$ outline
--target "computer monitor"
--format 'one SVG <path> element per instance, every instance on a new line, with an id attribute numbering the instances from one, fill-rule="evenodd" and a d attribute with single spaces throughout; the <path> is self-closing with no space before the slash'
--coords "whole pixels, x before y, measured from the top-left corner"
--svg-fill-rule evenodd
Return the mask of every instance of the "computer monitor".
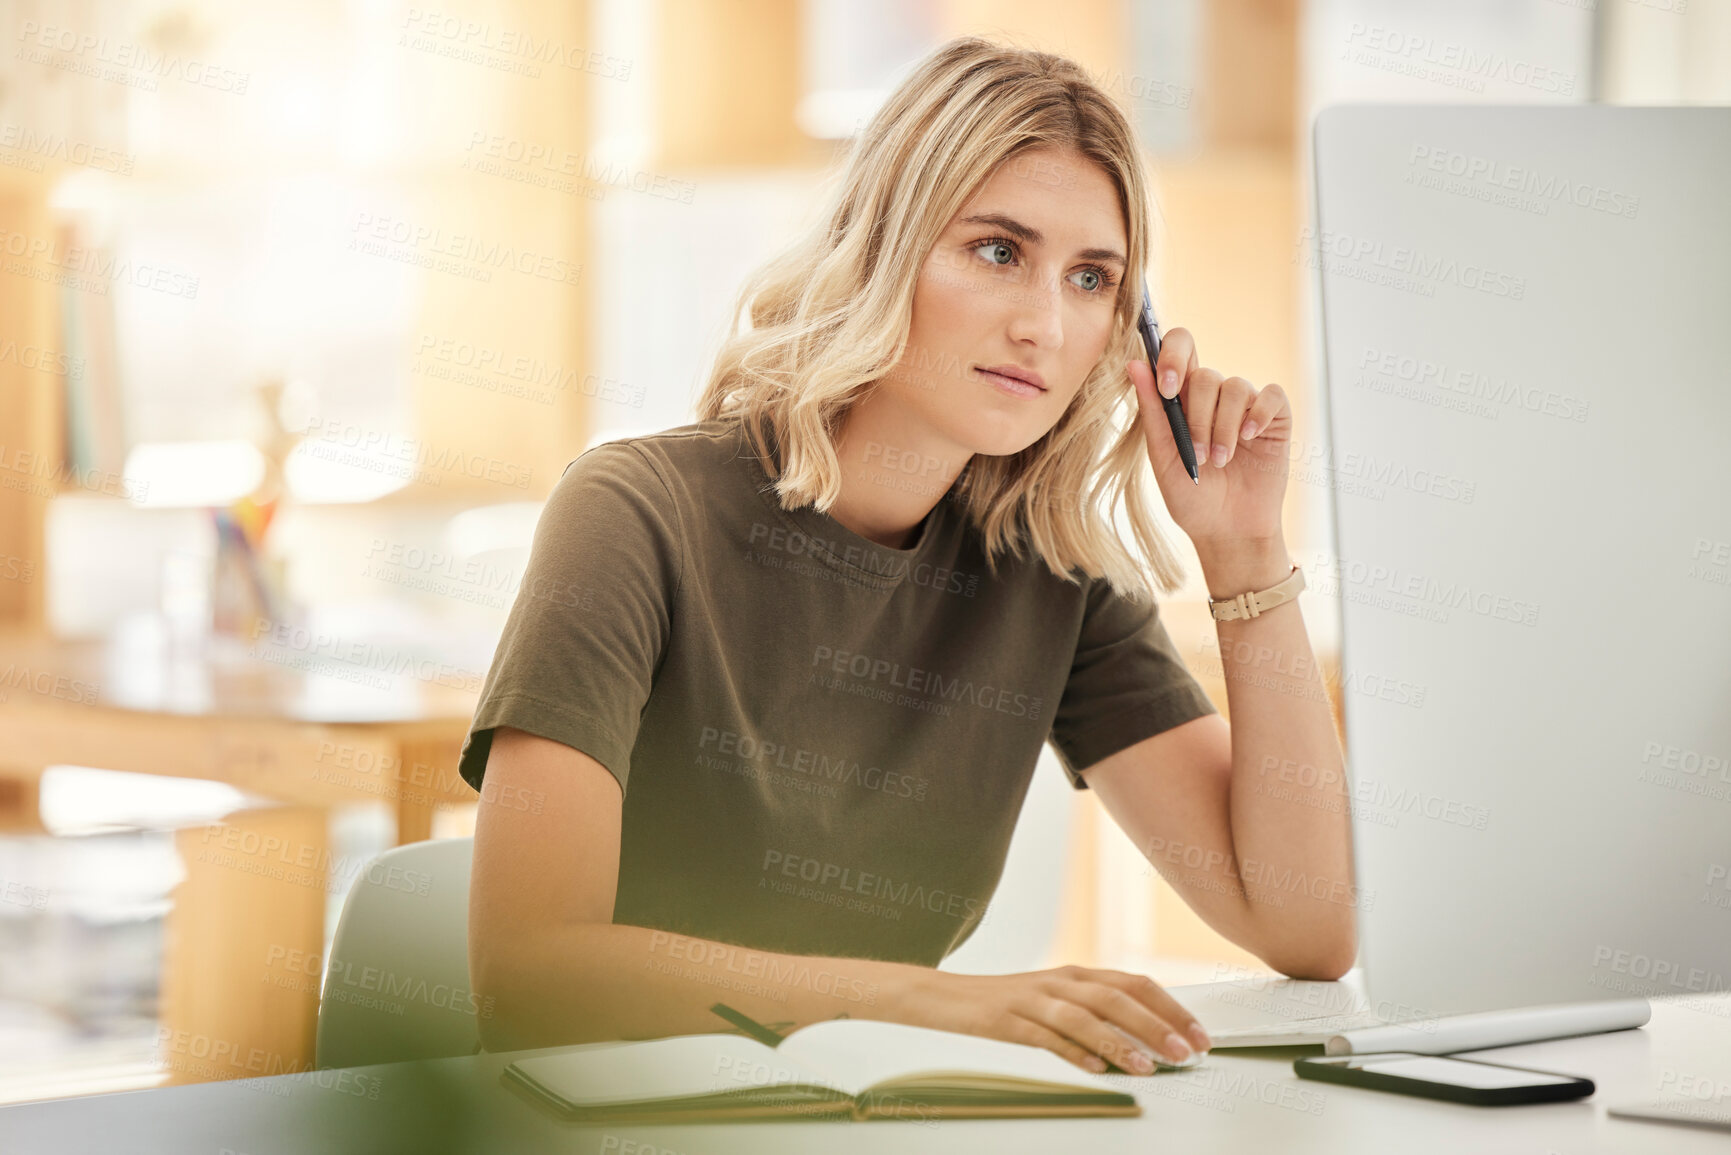
<path id="1" fill-rule="evenodd" d="M 1341 106 L 1322 111 L 1315 125 L 1316 218 L 1297 250 L 1320 284 L 1330 443 L 1325 454 L 1294 445 L 1294 476 L 1328 486 L 1335 514 L 1333 553 L 1307 558 L 1311 588 L 1341 596 L 1342 673 L 1365 981 L 1376 1005 L 1440 1014 L 1511 1006 L 1731 990 L 1731 109 L 1582 106 Z"/>

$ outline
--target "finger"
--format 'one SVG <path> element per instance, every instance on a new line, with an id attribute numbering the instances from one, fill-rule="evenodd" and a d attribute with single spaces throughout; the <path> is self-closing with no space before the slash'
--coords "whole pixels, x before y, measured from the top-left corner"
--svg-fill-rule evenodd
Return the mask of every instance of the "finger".
<path id="1" fill-rule="evenodd" d="M 1195 448 L 1199 467 L 1210 462 L 1209 446 L 1212 436 L 1213 420 L 1222 384 L 1222 377 L 1217 371 L 1207 368 L 1199 368 L 1189 374 L 1184 386 L 1185 393 L 1184 412 Z"/>
<path id="2" fill-rule="evenodd" d="M 1239 440 L 1239 435 L 1247 413 L 1256 398 L 1257 390 L 1249 381 L 1240 377 L 1231 377 L 1222 382 L 1212 428 L 1212 460 L 1217 467 L 1226 465 L 1230 461 Z"/>
<path id="3" fill-rule="evenodd" d="M 1148 976 L 1117 971 L 1095 971 L 1089 973 L 1099 976 L 1099 981 L 1115 986 L 1137 1000 L 1187 1038 L 1192 1045 L 1203 1051 L 1212 1048 L 1211 1040 L 1199 1021 L 1180 1003 Z"/>
<path id="4" fill-rule="evenodd" d="M 1160 395 L 1154 381 L 1154 371 L 1145 361 L 1133 360 L 1128 362 L 1127 371 L 1137 398 L 1139 417 L 1145 434 L 1152 445 L 1156 439 L 1156 430 L 1162 427 L 1169 429 Z"/>
<path id="5" fill-rule="evenodd" d="M 1144 360 L 1134 359 L 1127 362 L 1127 370 L 1139 401 L 1147 394 L 1153 393 L 1154 408 L 1158 409 L 1160 399 L 1154 385 L 1154 370 Z"/>
<path id="6" fill-rule="evenodd" d="M 1160 395 L 1166 397 L 1176 397 L 1186 377 L 1197 365 L 1197 357 L 1193 338 L 1185 328 L 1174 328 L 1162 336 L 1156 367 Z"/>
<path id="7" fill-rule="evenodd" d="M 1163 476 L 1169 471 L 1183 472 L 1176 440 L 1154 381 L 1153 371 L 1145 361 L 1130 361 L 1128 370 L 1137 399 L 1138 418 L 1156 475 Z"/>
<path id="8" fill-rule="evenodd" d="M 1082 1069 L 1096 1074 L 1105 1073 L 1106 1063 L 1100 1057 L 1048 1027 L 1016 1014 L 1002 1034 L 1010 1041 L 1047 1049 Z"/>
<path id="9" fill-rule="evenodd" d="M 1154 1012 L 1150 1007 L 1116 985 L 1094 981 L 1065 983 L 1056 993 L 1086 1008 L 1100 1019 L 1121 1029 L 1131 1042 L 1141 1045 L 1150 1057 L 1157 1055 L 1170 1062 L 1180 1063 L 1190 1058 L 1196 1048 L 1181 1036 L 1170 1022 Z M 1119 1066 L 1131 1069 L 1125 1062 L 1114 1059 Z"/>
<path id="10" fill-rule="evenodd" d="M 1279 385 L 1270 383 L 1260 391 L 1241 425 L 1239 433 L 1240 439 L 1248 441 L 1269 428 L 1276 420 L 1290 411 L 1288 399 Z"/>
<path id="11" fill-rule="evenodd" d="M 1151 1073 L 1153 1068 L 1146 1055 L 1139 1055 L 1139 1047 L 1082 1004 L 1057 994 L 1041 996 L 1028 1010 L 1020 1012 L 1027 1017 L 1063 1035 L 1095 1055 L 1115 1063 L 1123 1069 L 1137 1073 Z"/>

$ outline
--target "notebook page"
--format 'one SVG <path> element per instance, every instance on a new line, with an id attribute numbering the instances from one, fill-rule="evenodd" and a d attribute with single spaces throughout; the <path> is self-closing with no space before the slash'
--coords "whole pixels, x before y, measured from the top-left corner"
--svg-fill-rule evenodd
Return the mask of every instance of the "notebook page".
<path id="1" fill-rule="evenodd" d="M 576 1050 L 519 1060 L 513 1065 L 540 1084 L 578 1107 L 678 1098 L 799 1083 L 832 1085 L 825 1075 L 755 1041 L 728 1033 L 674 1037 L 600 1048 Z"/>
<path id="2" fill-rule="evenodd" d="M 929 1072 L 961 1072 L 1005 1076 L 1093 1089 L 1098 1087 L 1087 1074 L 1045 1049 L 909 1025 L 862 1020 L 841 1020 L 818 1023 L 798 1030 L 775 1052 L 779 1060 L 790 1060 L 829 1072 L 829 1084 L 854 1095 L 876 1084 Z"/>

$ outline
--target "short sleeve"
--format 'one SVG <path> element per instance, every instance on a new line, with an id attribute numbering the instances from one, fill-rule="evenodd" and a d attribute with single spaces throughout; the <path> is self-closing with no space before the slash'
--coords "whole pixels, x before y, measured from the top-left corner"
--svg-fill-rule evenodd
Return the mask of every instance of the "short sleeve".
<path id="1" fill-rule="evenodd" d="M 1157 605 L 1150 597 L 1136 604 L 1101 579 L 1090 579 L 1085 609 L 1071 669 L 1054 718 L 1051 740 L 1060 762 L 1076 789 L 1087 788 L 1080 773 L 1099 761 L 1138 742 L 1206 714 L 1219 712 L 1189 671 L 1160 619 Z"/>
<path id="2" fill-rule="evenodd" d="M 590 755 L 610 771 L 625 790 L 640 719 L 671 632 L 671 606 L 683 571 L 682 536 L 669 489 L 643 454 L 626 442 L 610 442 L 590 448 L 567 467 L 542 510 L 520 587 L 506 621 L 458 762 L 461 775 L 479 791 L 495 727 L 508 726 L 556 741 Z"/>

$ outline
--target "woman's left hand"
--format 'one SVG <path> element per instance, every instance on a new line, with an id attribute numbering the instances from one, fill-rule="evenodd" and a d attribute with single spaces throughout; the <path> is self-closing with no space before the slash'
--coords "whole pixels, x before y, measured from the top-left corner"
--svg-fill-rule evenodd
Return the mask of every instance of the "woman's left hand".
<path id="1" fill-rule="evenodd" d="M 1153 468 L 1168 510 L 1179 527 L 1201 548 L 1212 543 L 1280 540 L 1282 502 L 1285 488 L 1292 423 L 1291 407 L 1282 388 L 1274 383 L 1259 389 L 1248 381 L 1199 366 L 1193 339 L 1186 329 L 1175 328 L 1164 334 L 1155 371 L 1161 378 L 1160 393 L 1146 361 L 1131 360 L 1129 370 L 1140 406 L 1140 421 Z M 1160 397 L 1176 393 L 1180 399 L 1196 452 L 1199 482 L 1192 482 L 1181 458 Z"/>

